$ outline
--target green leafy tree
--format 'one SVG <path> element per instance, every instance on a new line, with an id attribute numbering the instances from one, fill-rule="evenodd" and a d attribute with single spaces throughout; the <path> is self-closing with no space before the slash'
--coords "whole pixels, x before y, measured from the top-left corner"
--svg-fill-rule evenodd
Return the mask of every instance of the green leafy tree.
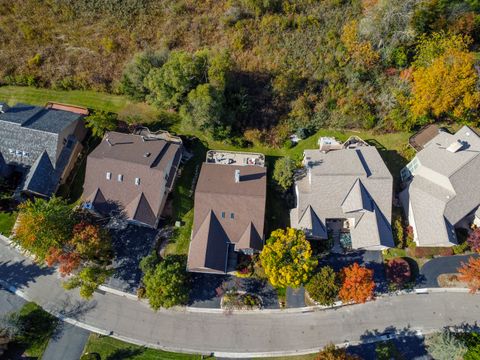
<path id="1" fill-rule="evenodd" d="M 44 261 L 48 251 L 52 248 L 60 248 L 67 243 L 70 238 L 75 220 L 73 206 L 67 203 L 64 199 L 55 196 L 48 200 L 38 198 L 33 201 L 29 200 L 19 206 L 19 213 L 17 226 L 13 237 L 13 241 L 36 256 L 40 260 Z"/>
<path id="2" fill-rule="evenodd" d="M 130 62 L 125 67 L 122 75 L 121 84 L 121 91 L 131 98 L 138 101 L 143 101 L 148 93 L 148 89 L 146 88 L 144 83 L 145 79 L 152 68 L 159 68 L 164 64 L 168 57 L 168 50 L 155 52 L 147 51 L 136 54 Z"/>
<path id="3" fill-rule="evenodd" d="M 467 348 L 462 341 L 457 338 L 454 333 L 453 333 L 448 330 L 444 330 L 444 331 L 434 334 L 426 338 L 426 343 L 428 352 L 434 359 L 439 360 L 461 360 L 467 351 Z"/>
<path id="4" fill-rule="evenodd" d="M 325 266 L 320 269 L 320 271 L 313 276 L 306 285 L 305 288 L 311 298 L 320 304 L 329 306 L 334 304 L 338 296 L 340 288 L 338 281 L 337 276 L 335 272 L 330 266 Z"/>
<path id="5" fill-rule="evenodd" d="M 377 360 L 401 360 L 405 359 L 403 358 L 395 345 L 392 341 L 381 342 L 377 343 L 376 347 L 375 348 L 375 352 Z"/>
<path id="6" fill-rule="evenodd" d="M 68 290 L 71 290 L 75 288 L 80 288 L 80 294 L 83 298 L 90 299 L 97 288 L 104 283 L 107 279 L 112 273 L 112 271 L 100 266 L 94 265 L 85 267 L 77 274 L 63 284 L 64 288 Z"/>
<path id="7" fill-rule="evenodd" d="M 296 167 L 295 163 L 289 156 L 280 158 L 276 161 L 274 167 L 273 178 L 281 188 L 285 191 L 289 189 L 293 185 L 294 179 L 294 174 Z"/>
<path id="8" fill-rule="evenodd" d="M 341 348 L 337 347 L 333 344 L 328 344 L 318 353 L 315 359 L 316 360 L 360 360 L 362 359 L 357 356 L 348 354 L 345 348 Z"/>
<path id="9" fill-rule="evenodd" d="M 228 77 L 233 67 L 232 59 L 228 51 L 224 51 L 215 54 L 211 54 L 208 59 L 208 82 L 218 90 L 223 91 L 228 83 Z"/>
<path id="10" fill-rule="evenodd" d="M 161 308 L 168 308 L 177 305 L 187 304 L 189 291 L 188 282 L 188 275 L 186 271 L 186 267 L 185 256 L 170 255 L 161 260 L 154 255 L 150 255 L 141 261 L 140 266 L 144 274 L 142 281 L 145 287 L 145 296 L 149 299 L 149 303 L 152 309 L 157 310 Z"/>
<path id="11" fill-rule="evenodd" d="M 102 110 L 95 110 L 90 115 L 85 118 L 87 128 L 91 129 L 93 135 L 98 137 L 102 137 L 106 131 L 112 131 L 116 129 L 117 125 L 117 115 L 112 113 L 107 112 Z"/>
<path id="12" fill-rule="evenodd" d="M 177 108 L 183 103 L 185 98 L 189 92 L 200 84 L 207 82 L 208 62 L 207 52 L 200 51 L 193 54 L 183 51 L 175 51 L 170 54 L 168 59 L 161 68 L 152 68 L 145 79 L 145 86 L 149 92 L 147 100 L 156 105 L 163 108 Z"/>
<path id="13" fill-rule="evenodd" d="M 318 261 L 312 256 L 312 252 L 310 244 L 307 240 L 303 231 L 290 228 L 285 229 L 287 230 L 280 229 L 273 231 L 265 246 L 260 254 L 260 261 L 271 284 L 276 287 L 283 288 L 288 287 L 297 288 L 308 281 L 311 274 L 317 265 Z"/>
<path id="14" fill-rule="evenodd" d="M 186 103 L 181 108 L 180 113 L 182 118 L 189 124 L 195 128 L 204 131 L 206 131 L 218 138 L 219 137 L 219 132 L 230 125 L 226 122 L 224 107 L 225 100 L 223 94 L 210 84 L 201 84 L 195 89 L 191 91 L 188 95 Z"/>

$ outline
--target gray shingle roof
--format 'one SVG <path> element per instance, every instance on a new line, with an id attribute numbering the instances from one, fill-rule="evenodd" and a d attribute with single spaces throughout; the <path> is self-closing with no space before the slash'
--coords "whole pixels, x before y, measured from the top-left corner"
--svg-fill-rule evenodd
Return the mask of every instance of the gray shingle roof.
<path id="1" fill-rule="evenodd" d="M 323 153 L 318 150 L 305 150 L 305 162 L 311 165 L 311 176 L 306 175 L 295 182 L 298 191 L 297 208 L 291 211 L 292 226 L 304 228 L 308 231 L 313 231 L 306 227 L 302 217 L 306 210 L 311 207 L 318 218 L 322 227 L 326 223 L 326 219 L 342 219 L 351 218 L 355 219 L 355 228 L 351 230 L 352 244 L 359 248 L 392 246 L 393 242 L 390 228 L 392 199 L 393 179 L 376 148 L 372 146 L 365 146 L 352 149 L 335 150 Z M 371 237 L 375 232 L 379 235 Z"/>
<path id="2" fill-rule="evenodd" d="M 55 171 L 46 150 L 35 162 L 30 169 L 25 179 L 23 190 L 28 191 L 32 193 L 47 196 L 51 196 L 55 190 L 58 179 L 55 175 Z"/>
<path id="3" fill-rule="evenodd" d="M 427 246 L 448 246 L 456 243 L 453 227 L 467 215 L 478 208 L 480 201 L 480 150 L 480 138 L 470 127 L 464 126 L 455 135 L 442 132 L 430 141 L 417 155 L 420 165 L 415 169 L 413 179 L 407 188 L 401 194 L 401 198 L 404 209 L 411 219 L 416 230 L 416 238 L 420 245 Z M 458 152 L 451 152 L 447 150 L 450 145 L 459 141 L 464 145 Z"/>
<path id="4" fill-rule="evenodd" d="M 82 115 L 67 111 L 52 109 L 48 109 L 31 105 L 21 104 L 17 104 L 4 113 L 0 113 L 0 121 L 10 122 L 28 128 L 51 133 L 59 133 L 73 122 L 80 118 Z"/>

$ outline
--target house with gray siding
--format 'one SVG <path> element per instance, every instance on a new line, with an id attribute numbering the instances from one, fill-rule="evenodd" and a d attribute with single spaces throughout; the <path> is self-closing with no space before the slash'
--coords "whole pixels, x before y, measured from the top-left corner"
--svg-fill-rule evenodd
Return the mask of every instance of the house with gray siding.
<path id="1" fill-rule="evenodd" d="M 457 244 L 456 227 L 469 229 L 472 224 L 480 225 L 480 165 L 480 138 L 471 128 L 464 126 L 454 134 L 443 131 L 439 131 L 436 136 L 427 142 L 414 158 L 401 172 L 402 181 L 407 184 L 405 189 L 400 193 L 400 198 L 404 211 L 413 230 L 414 240 L 418 246 L 448 247 Z"/>
<path id="2" fill-rule="evenodd" d="M 344 248 L 379 250 L 395 246 L 391 229 L 393 178 L 375 147 L 369 145 L 359 138 L 352 137 L 343 144 L 332 138 L 320 138 L 318 150 L 304 150 L 303 168 L 297 175 L 295 183 L 296 205 L 290 212 L 291 226 L 305 231 L 307 238 L 314 240 L 323 241 L 329 238 L 333 239 L 337 250 L 341 244 Z"/>
<path id="3" fill-rule="evenodd" d="M 0 106 L 0 152 L 4 161 L 12 170 L 22 172 L 24 176 L 24 180 L 21 185 L 21 190 L 35 195 L 50 196 L 55 193 L 60 183 L 66 180 L 71 166 L 81 149 L 81 142 L 86 134 L 83 117 L 88 112 L 84 109 L 51 103 L 44 107 L 22 104 L 10 107 L 3 103 Z"/>

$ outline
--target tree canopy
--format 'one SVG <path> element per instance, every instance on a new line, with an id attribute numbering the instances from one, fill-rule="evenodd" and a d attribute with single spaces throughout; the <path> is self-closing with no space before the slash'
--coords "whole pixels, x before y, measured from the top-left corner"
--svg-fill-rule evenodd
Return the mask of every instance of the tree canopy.
<path id="1" fill-rule="evenodd" d="M 152 254 L 143 259 L 140 266 L 144 274 L 142 280 L 145 290 L 146 296 L 152 309 L 157 310 L 161 308 L 168 308 L 177 305 L 183 305 L 187 303 L 189 291 L 188 282 L 189 279 L 186 270 L 186 260 L 184 256 L 172 255 L 167 256 L 163 259 L 159 259 L 156 254 Z"/>
<path id="2" fill-rule="evenodd" d="M 272 232 L 260 255 L 261 264 L 269 280 L 273 286 L 282 288 L 289 287 L 297 288 L 301 285 L 307 282 L 312 272 L 317 265 L 317 260 L 312 256 L 312 252 L 310 244 L 307 240 L 303 231 L 290 228 L 284 229 L 279 229 Z"/>
<path id="3" fill-rule="evenodd" d="M 288 190 L 293 184 L 294 180 L 294 174 L 296 167 L 295 163 L 290 157 L 286 156 L 276 160 L 274 167 L 273 178 L 284 191 Z"/>
<path id="4" fill-rule="evenodd" d="M 323 266 L 320 271 L 313 275 L 309 281 L 306 285 L 305 288 L 311 298 L 317 302 L 322 305 L 333 305 L 337 299 L 340 287 L 338 281 L 337 275 L 331 267 L 327 266 Z"/>
<path id="5" fill-rule="evenodd" d="M 356 262 L 351 265 L 343 268 L 341 272 L 342 284 L 339 294 L 340 299 L 344 302 L 364 303 L 368 300 L 374 297 L 375 284 L 373 280 L 373 270 L 361 266 Z"/>
<path id="6" fill-rule="evenodd" d="M 458 267 L 459 276 L 459 280 L 466 282 L 469 288 L 472 293 L 476 293 L 480 288 L 480 258 L 470 257 L 467 263 L 463 263 L 459 269 Z"/>
<path id="7" fill-rule="evenodd" d="M 36 256 L 39 260 L 43 261 L 51 248 L 61 248 L 70 238 L 75 221 L 73 207 L 60 197 L 53 197 L 49 200 L 42 199 L 28 200 L 19 206 L 19 213 L 17 226 L 12 240 Z"/>
<path id="8" fill-rule="evenodd" d="M 454 333 L 453 333 L 448 330 L 444 330 L 444 331 L 430 335 L 426 339 L 427 350 L 432 357 L 437 360 L 462 360 L 464 355 L 467 351 L 467 347 L 463 343 L 463 342 L 456 337 Z"/>

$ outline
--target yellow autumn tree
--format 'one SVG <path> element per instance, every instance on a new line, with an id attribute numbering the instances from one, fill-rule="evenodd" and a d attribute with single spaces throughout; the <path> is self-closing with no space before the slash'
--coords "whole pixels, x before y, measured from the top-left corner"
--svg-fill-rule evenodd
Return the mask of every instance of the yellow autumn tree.
<path id="1" fill-rule="evenodd" d="M 261 264 L 269 280 L 273 286 L 281 288 L 290 287 L 297 288 L 308 281 L 310 275 L 317 265 L 317 260 L 312 257 L 312 252 L 310 244 L 307 240 L 303 231 L 290 228 L 285 229 L 287 230 L 280 229 L 273 231 L 260 255 Z"/>
<path id="2" fill-rule="evenodd" d="M 359 38 L 358 31 L 358 21 L 354 20 L 347 23 L 343 28 L 341 39 L 350 57 L 356 65 L 363 68 L 367 70 L 371 68 L 378 62 L 380 57 L 378 53 L 374 49 L 369 41 L 363 41 Z"/>
<path id="3" fill-rule="evenodd" d="M 435 34 L 430 38 L 422 40 L 417 49 L 417 57 L 412 75 L 413 79 L 412 97 L 410 102 L 413 115 L 417 117 L 431 114 L 435 117 L 446 115 L 452 115 L 458 118 L 462 118 L 479 109 L 480 105 L 480 93 L 477 87 L 479 79 L 475 66 L 475 55 L 467 50 L 469 39 L 457 35 Z"/>

